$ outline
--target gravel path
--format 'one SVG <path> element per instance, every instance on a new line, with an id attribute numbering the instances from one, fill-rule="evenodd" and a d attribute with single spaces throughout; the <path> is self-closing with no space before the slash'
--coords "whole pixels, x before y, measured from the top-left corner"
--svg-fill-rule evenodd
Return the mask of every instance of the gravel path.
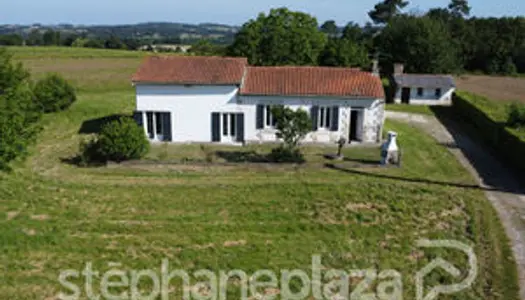
<path id="1" fill-rule="evenodd" d="M 481 187 L 488 188 L 485 192 L 488 199 L 496 209 L 512 244 L 512 248 L 518 268 L 520 289 L 520 298 L 525 300 L 525 188 L 519 184 L 516 176 L 506 168 L 483 147 L 477 144 L 466 135 L 462 134 L 458 127 L 451 123 L 442 124 L 436 117 L 388 111 L 385 117 L 413 124 L 431 135 L 440 143 L 446 145 L 459 161 L 476 179 Z"/>

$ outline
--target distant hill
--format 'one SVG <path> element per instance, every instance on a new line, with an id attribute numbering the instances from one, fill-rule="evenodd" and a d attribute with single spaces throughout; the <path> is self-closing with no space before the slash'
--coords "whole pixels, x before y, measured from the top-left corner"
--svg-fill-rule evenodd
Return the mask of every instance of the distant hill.
<path id="1" fill-rule="evenodd" d="M 26 37 L 33 31 L 38 31 L 42 33 L 50 29 L 55 31 L 59 31 L 62 35 L 74 35 L 90 37 L 106 38 L 113 35 L 123 39 L 133 38 L 151 41 L 171 39 L 180 39 L 180 43 L 190 43 L 197 40 L 206 39 L 218 44 L 223 44 L 232 43 L 235 33 L 239 30 L 238 26 L 208 23 L 198 24 L 175 23 L 163 22 L 153 22 L 151 23 L 145 23 L 121 25 L 73 25 L 69 24 L 47 25 L 38 24 L 26 25 L 0 25 L 0 35 L 7 34 L 18 34 Z"/>

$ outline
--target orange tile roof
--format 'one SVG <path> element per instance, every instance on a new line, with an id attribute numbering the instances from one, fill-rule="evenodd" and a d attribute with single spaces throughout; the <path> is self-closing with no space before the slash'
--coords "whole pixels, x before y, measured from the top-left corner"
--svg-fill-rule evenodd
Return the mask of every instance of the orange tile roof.
<path id="1" fill-rule="evenodd" d="M 351 97 L 384 98 L 384 91 L 380 79 L 370 73 L 350 68 L 322 67 L 294 67 L 290 66 L 276 67 L 249 67 L 246 58 L 217 57 L 179 56 L 152 56 L 146 58 L 137 72 L 132 78 L 132 82 L 143 83 L 182 84 L 222 85 L 229 84 L 242 84 L 239 94 L 246 95 L 304 96 L 328 96 Z"/>
<path id="2" fill-rule="evenodd" d="M 272 95 L 305 96 L 330 96 L 353 97 L 384 98 L 384 92 L 380 78 L 372 75 L 371 73 L 360 71 L 359 69 L 326 67 L 249 67 L 240 92 L 243 95 Z"/>
<path id="3" fill-rule="evenodd" d="M 132 79 L 133 82 L 156 83 L 191 84 L 217 84 L 221 85 L 226 84 L 240 84 L 242 80 L 247 62 L 247 58 L 212 57 L 181 56 L 151 56 L 146 58 Z"/>

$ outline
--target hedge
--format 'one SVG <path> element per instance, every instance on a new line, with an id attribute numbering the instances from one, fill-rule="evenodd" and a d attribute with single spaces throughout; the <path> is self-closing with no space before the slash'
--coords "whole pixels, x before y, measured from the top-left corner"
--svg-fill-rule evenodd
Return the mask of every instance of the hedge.
<path id="1" fill-rule="evenodd" d="M 463 120 L 473 126 L 479 133 L 484 142 L 493 148 L 497 156 L 502 160 L 515 167 L 519 170 L 525 172 L 525 160 L 523 156 L 525 155 L 525 133 L 521 130 L 510 128 L 506 126 L 505 111 L 505 105 L 500 103 L 495 102 L 483 97 L 462 92 L 454 94 L 453 101 L 453 105 L 455 112 L 459 114 Z"/>

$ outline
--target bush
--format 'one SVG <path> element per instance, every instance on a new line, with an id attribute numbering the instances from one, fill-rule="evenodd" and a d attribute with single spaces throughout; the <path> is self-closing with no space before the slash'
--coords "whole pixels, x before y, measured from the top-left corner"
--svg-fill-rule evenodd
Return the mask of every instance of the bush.
<path id="1" fill-rule="evenodd" d="M 41 108 L 43 112 L 47 113 L 51 112 L 55 112 L 67 109 L 72 103 L 76 101 L 76 96 L 74 88 L 64 79 L 60 76 L 56 74 L 50 74 L 36 83 L 33 91 L 35 99 Z"/>
<path id="2" fill-rule="evenodd" d="M 272 149 L 271 154 L 270 152 L 269 157 L 270 161 L 278 163 L 304 163 L 305 161 L 304 155 L 301 152 L 298 148 L 291 148 L 280 146 L 279 147 Z"/>
<path id="3" fill-rule="evenodd" d="M 111 122 L 103 126 L 95 145 L 97 155 L 99 155 L 101 159 L 119 162 L 132 159 L 138 159 L 144 156 L 149 150 L 149 143 L 145 135 L 143 128 L 138 126 L 132 118 L 126 117 L 122 117 L 117 120 Z M 89 146 L 87 149 L 93 150 Z"/>
<path id="4" fill-rule="evenodd" d="M 509 106 L 508 113 L 507 125 L 516 128 L 520 127 L 525 126 L 525 105 L 516 103 L 514 103 Z"/>

